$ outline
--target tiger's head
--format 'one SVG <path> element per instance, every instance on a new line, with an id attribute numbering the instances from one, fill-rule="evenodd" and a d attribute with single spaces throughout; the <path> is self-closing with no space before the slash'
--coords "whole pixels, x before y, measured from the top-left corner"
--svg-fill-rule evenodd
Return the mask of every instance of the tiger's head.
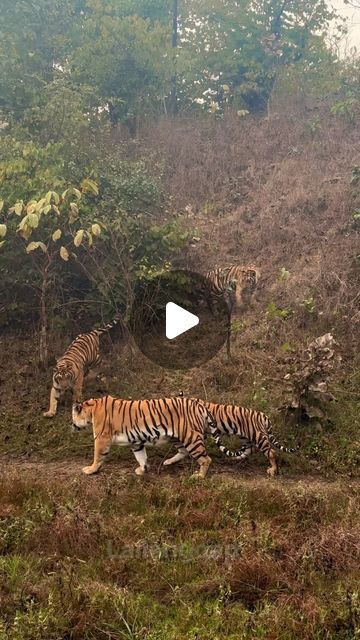
<path id="1" fill-rule="evenodd" d="M 249 264 L 251 265 L 247 265 L 244 269 L 244 280 L 249 284 L 255 287 L 257 284 L 260 278 L 261 274 L 260 270 L 253 264 Z"/>
<path id="2" fill-rule="evenodd" d="M 62 392 L 69 388 L 72 384 L 74 380 L 74 373 L 70 365 L 67 364 L 63 365 L 59 365 L 54 368 L 53 377 L 53 385 L 57 390 Z"/>
<path id="3" fill-rule="evenodd" d="M 254 265 L 249 265 L 244 267 L 243 271 L 242 286 L 241 295 L 243 303 L 246 305 L 250 304 L 251 299 L 257 287 L 261 274 L 260 270 Z"/>
<path id="4" fill-rule="evenodd" d="M 78 431 L 82 429 L 92 425 L 93 421 L 93 416 L 96 405 L 96 401 L 92 399 L 79 403 L 74 403 L 72 409 L 72 427 L 73 431 Z"/>

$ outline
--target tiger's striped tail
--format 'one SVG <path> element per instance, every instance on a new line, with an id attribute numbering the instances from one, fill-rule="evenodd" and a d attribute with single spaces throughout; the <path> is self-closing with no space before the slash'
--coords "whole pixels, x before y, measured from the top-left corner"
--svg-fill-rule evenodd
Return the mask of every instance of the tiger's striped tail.
<path id="1" fill-rule="evenodd" d="M 290 448 L 283 445 L 278 442 L 272 430 L 272 424 L 270 420 L 270 419 L 267 420 L 267 424 L 265 427 L 268 438 L 272 446 L 286 453 L 295 453 L 300 449 L 299 445 L 293 448 Z"/>
<path id="2" fill-rule="evenodd" d="M 227 457 L 242 459 L 248 457 L 243 453 L 250 447 L 246 443 L 240 450 L 234 451 L 230 450 L 222 444 L 221 440 L 220 433 L 217 427 L 216 422 L 212 414 L 207 410 L 208 423 L 211 435 L 212 436 L 217 447 L 220 449 L 221 453 Z"/>
<path id="3" fill-rule="evenodd" d="M 121 317 L 119 313 L 111 322 L 105 325 L 104 326 L 94 330 L 94 334 L 95 333 L 99 336 L 109 331 L 114 327 L 119 324 L 120 320 L 121 322 Z"/>
<path id="4" fill-rule="evenodd" d="M 299 445 L 293 448 L 290 448 L 280 444 L 272 433 L 268 433 L 268 437 L 271 444 L 276 448 L 286 453 L 293 453 L 297 452 L 300 448 L 300 446 Z"/>

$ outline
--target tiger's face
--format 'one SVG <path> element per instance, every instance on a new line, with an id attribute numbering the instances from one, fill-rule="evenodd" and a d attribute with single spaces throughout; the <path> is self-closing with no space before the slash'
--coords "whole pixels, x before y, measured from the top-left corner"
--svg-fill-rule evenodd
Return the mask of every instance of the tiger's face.
<path id="1" fill-rule="evenodd" d="M 245 282 L 251 286 L 256 286 L 259 280 L 260 276 L 260 271 L 256 267 L 251 265 L 252 266 L 247 267 L 245 272 L 244 273 L 244 278 Z"/>
<path id="2" fill-rule="evenodd" d="M 72 408 L 72 412 L 73 430 L 78 431 L 84 428 L 91 426 L 93 421 L 93 414 L 96 402 L 93 400 L 89 400 L 81 403 L 74 403 Z"/>
<path id="3" fill-rule="evenodd" d="M 55 367 L 53 375 L 53 382 L 54 388 L 58 391 L 62 393 L 67 389 L 72 386 L 73 382 L 74 376 L 73 372 L 70 366 L 63 366 L 61 367 Z"/>
<path id="4" fill-rule="evenodd" d="M 242 290 L 241 294 L 244 302 L 250 303 L 250 300 L 256 289 L 260 276 L 260 271 L 255 267 L 250 266 L 245 270 L 243 277 L 243 283 Z"/>

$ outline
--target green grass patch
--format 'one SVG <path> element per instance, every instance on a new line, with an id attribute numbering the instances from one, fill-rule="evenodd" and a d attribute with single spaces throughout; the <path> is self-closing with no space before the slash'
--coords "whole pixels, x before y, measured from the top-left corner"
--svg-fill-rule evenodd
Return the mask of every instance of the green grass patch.
<path id="1" fill-rule="evenodd" d="M 357 637 L 359 610 L 358 585 L 360 518 L 358 486 L 345 481 L 312 483 L 241 479 L 225 474 L 195 485 L 186 478 L 164 476 L 143 482 L 121 474 L 113 465 L 95 480 L 71 475 L 60 482 L 44 463 L 37 475 L 9 466 L 1 486 L 0 537 L 0 595 L 1 601 L 0 640 L 38 640 L 79 639 L 203 640 L 267 638 L 350 639 Z"/>

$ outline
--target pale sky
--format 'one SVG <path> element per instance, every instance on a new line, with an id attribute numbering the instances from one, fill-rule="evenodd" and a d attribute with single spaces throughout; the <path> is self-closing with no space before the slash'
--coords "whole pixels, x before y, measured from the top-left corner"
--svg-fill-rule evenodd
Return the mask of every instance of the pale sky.
<path id="1" fill-rule="evenodd" d="M 348 18 L 348 28 L 349 32 L 347 38 L 347 42 L 344 42 L 343 48 L 345 51 L 350 49 L 350 47 L 356 46 L 359 54 L 360 50 L 360 8 L 356 9 L 355 8 L 345 4 L 343 0 L 328 0 L 328 3 L 333 6 L 342 17 Z M 358 0 L 357 1 L 360 7 L 360 1 Z"/>

